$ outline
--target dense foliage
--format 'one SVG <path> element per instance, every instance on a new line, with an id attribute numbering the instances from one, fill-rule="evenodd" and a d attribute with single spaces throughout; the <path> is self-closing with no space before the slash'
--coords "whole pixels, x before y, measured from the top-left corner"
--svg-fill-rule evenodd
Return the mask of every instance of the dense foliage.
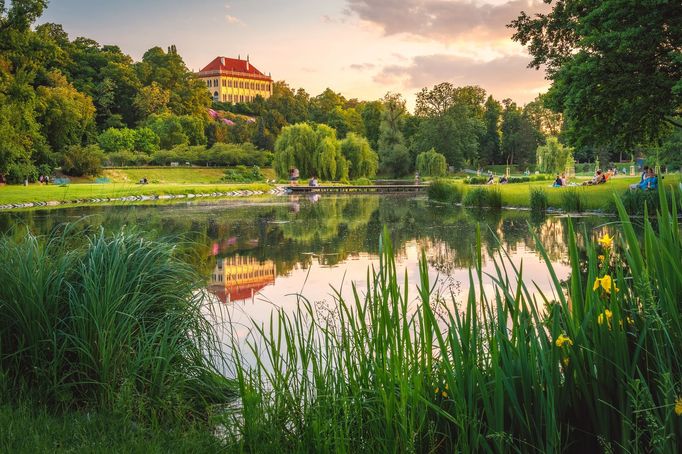
<path id="1" fill-rule="evenodd" d="M 511 25 L 517 30 L 513 38 L 527 46 L 533 58 L 530 65 L 536 68 L 546 67 L 552 84 L 548 97 L 548 104 L 565 115 L 571 140 L 576 146 L 631 146 L 655 140 L 669 128 L 682 128 L 682 123 L 675 116 L 680 115 L 682 103 L 682 3 L 675 0 L 666 0 L 654 2 L 634 2 L 623 0 L 559 0 L 545 3 L 555 3 L 550 13 L 531 16 L 523 12 Z"/>

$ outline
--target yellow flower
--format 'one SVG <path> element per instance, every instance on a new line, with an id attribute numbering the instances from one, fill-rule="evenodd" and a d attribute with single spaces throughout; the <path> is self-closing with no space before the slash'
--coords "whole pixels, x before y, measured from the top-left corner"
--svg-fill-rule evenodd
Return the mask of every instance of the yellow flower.
<path id="1" fill-rule="evenodd" d="M 564 335 L 564 334 L 560 334 L 562 335 L 559 335 L 555 342 L 557 347 L 561 348 L 564 344 L 568 344 L 569 347 L 573 345 L 573 341 L 567 336 Z"/>
<path id="2" fill-rule="evenodd" d="M 436 393 L 434 394 L 438 394 L 439 393 L 439 389 L 440 388 L 436 387 L 434 392 Z"/>
<path id="3" fill-rule="evenodd" d="M 628 325 L 633 326 L 635 323 L 634 319 L 630 318 L 628 315 L 627 320 Z"/>
<path id="4" fill-rule="evenodd" d="M 675 405 L 675 412 L 678 416 L 682 416 L 682 397 L 678 397 L 676 400 Z"/>
<path id="5" fill-rule="evenodd" d="M 448 396 L 447 392 L 443 391 L 442 393 L 442 397 L 445 398 L 449 397 Z"/>
<path id="6" fill-rule="evenodd" d="M 610 327 L 612 317 L 613 315 L 612 311 L 606 309 L 603 314 L 599 314 L 598 319 L 598 324 L 602 326 L 605 317 Z"/>
<path id="7" fill-rule="evenodd" d="M 562 359 L 562 364 L 563 362 L 564 367 L 568 367 L 570 363 L 570 357 L 566 357 Z"/>
<path id="8" fill-rule="evenodd" d="M 614 238 L 609 236 L 607 232 L 600 238 L 598 240 L 599 243 L 606 248 L 610 248 L 612 246 L 613 240 Z"/>
<path id="9" fill-rule="evenodd" d="M 445 385 L 445 390 L 446 390 L 450 389 L 448 388 L 448 384 Z"/>
<path id="10" fill-rule="evenodd" d="M 596 291 L 601 286 L 605 292 L 610 294 L 612 287 L 615 292 L 617 292 L 620 290 L 616 286 L 610 275 L 606 274 L 601 278 L 596 278 L 593 286 L 593 290 Z"/>
<path id="11" fill-rule="evenodd" d="M 602 262 L 605 260 L 605 256 L 603 255 L 598 255 L 598 259 Z"/>

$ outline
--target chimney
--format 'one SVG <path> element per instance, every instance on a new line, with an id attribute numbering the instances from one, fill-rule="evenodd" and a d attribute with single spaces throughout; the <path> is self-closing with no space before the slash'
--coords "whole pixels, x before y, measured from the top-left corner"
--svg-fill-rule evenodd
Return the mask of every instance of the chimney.
<path id="1" fill-rule="evenodd" d="M 246 70 L 249 71 L 250 69 L 250 64 L 247 56 L 246 66 Z"/>
<path id="2" fill-rule="evenodd" d="M 239 53 L 238 56 L 238 60 L 241 60 L 240 55 Z"/>
<path id="3" fill-rule="evenodd" d="M 225 64 L 225 58 L 223 57 L 220 58 L 221 64 L 221 66 L 224 66 Z"/>
<path id="4" fill-rule="evenodd" d="M 249 54 L 247 54 L 247 62 L 249 62 Z"/>

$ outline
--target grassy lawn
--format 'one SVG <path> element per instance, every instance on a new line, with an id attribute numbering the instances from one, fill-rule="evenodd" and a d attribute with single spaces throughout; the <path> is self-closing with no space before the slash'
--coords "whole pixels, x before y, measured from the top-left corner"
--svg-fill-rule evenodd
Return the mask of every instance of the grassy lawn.
<path id="1" fill-rule="evenodd" d="M 616 176 L 609 180 L 606 184 L 595 186 L 583 186 L 555 188 L 551 187 L 553 181 L 545 181 L 493 186 L 500 189 L 504 206 L 529 207 L 530 201 L 530 188 L 539 188 L 545 190 L 550 207 L 560 207 L 563 194 L 567 191 L 578 190 L 582 194 L 587 210 L 596 210 L 605 208 L 613 199 L 613 194 L 619 195 L 628 190 L 628 186 L 639 181 L 639 177 Z M 680 176 L 675 174 L 665 176 L 664 182 L 666 186 L 680 183 Z M 571 180 L 576 183 L 581 183 L 589 178 L 578 178 Z M 478 186 L 463 185 L 468 189 Z"/>
<path id="2" fill-rule="evenodd" d="M 147 178 L 150 183 L 158 183 L 162 184 L 169 183 L 192 184 L 213 184 L 220 183 L 221 178 L 224 176 L 225 168 L 200 167 L 170 167 L 168 168 L 140 168 L 118 169 L 105 169 L 102 176 L 108 178 L 114 183 L 137 183 L 143 178 Z M 266 179 L 275 179 L 275 172 L 271 169 L 261 169 L 261 172 L 265 175 Z"/>
<path id="3" fill-rule="evenodd" d="M 185 184 L 173 183 L 140 185 L 135 183 L 120 183 L 92 184 L 80 183 L 64 186 L 31 184 L 27 187 L 19 185 L 8 185 L 0 187 L 0 204 L 15 204 L 33 202 L 62 201 L 69 201 L 96 198 L 109 198 L 140 195 L 193 194 L 219 192 L 228 192 L 238 190 L 266 191 L 270 189 L 269 185 L 263 183 L 241 184 Z"/>

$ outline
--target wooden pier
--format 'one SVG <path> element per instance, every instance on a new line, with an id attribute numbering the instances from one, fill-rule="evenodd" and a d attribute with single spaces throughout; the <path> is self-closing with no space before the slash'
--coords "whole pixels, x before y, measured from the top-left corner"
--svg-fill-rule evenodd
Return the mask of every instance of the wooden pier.
<path id="1" fill-rule="evenodd" d="M 353 186 L 349 185 L 327 186 L 309 186 L 305 185 L 285 186 L 288 193 L 300 194 L 305 193 L 335 193 L 339 194 L 354 193 L 391 193 L 420 192 L 425 191 L 429 185 L 422 185 L 406 184 L 404 185 L 361 185 Z"/>

